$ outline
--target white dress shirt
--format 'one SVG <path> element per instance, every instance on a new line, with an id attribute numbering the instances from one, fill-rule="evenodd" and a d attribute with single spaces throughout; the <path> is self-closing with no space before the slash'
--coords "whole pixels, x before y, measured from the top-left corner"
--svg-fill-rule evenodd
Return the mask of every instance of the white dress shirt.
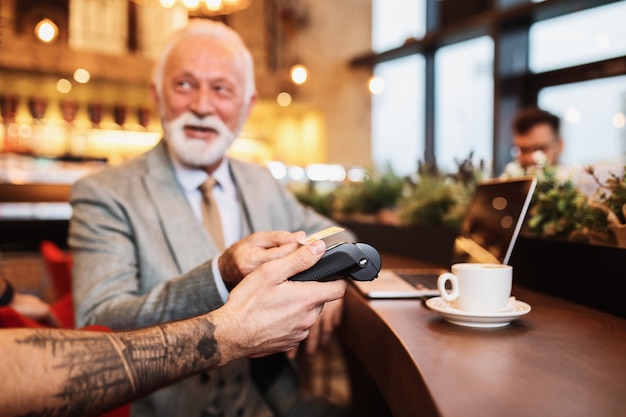
<path id="1" fill-rule="evenodd" d="M 218 183 L 212 190 L 213 197 L 217 204 L 219 210 L 225 247 L 228 247 L 242 238 L 242 223 L 240 205 L 235 184 L 230 174 L 228 158 L 225 157 L 212 175 Z M 202 224 L 202 194 L 198 187 L 210 176 L 203 170 L 189 168 L 182 165 L 175 158 L 171 158 L 176 178 L 184 190 L 187 199 L 201 226 Z M 218 268 L 217 263 L 219 255 L 212 260 L 212 268 L 218 290 L 223 301 L 226 302 L 228 295 L 228 291 L 224 283 Z"/>

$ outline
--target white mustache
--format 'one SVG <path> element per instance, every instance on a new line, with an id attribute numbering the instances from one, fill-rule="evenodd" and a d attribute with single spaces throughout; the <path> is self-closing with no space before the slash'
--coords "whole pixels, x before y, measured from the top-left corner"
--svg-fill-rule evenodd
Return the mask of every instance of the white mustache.
<path id="1" fill-rule="evenodd" d="M 208 166 L 220 160 L 224 155 L 235 138 L 234 134 L 217 115 L 211 115 L 204 117 L 200 117 L 190 112 L 186 112 L 175 119 L 168 122 L 163 123 L 164 131 L 167 140 L 177 158 L 184 164 L 191 167 L 203 167 Z M 216 137 L 211 143 L 195 140 L 191 137 L 187 137 L 185 130 L 188 128 L 207 130 L 211 130 L 215 133 Z"/>
<path id="2" fill-rule="evenodd" d="M 183 127 L 190 127 L 204 129 L 211 129 L 220 132 L 224 129 L 224 125 L 222 121 L 216 116 L 212 115 L 206 117 L 200 118 L 192 114 L 188 113 L 182 116 L 180 122 Z"/>

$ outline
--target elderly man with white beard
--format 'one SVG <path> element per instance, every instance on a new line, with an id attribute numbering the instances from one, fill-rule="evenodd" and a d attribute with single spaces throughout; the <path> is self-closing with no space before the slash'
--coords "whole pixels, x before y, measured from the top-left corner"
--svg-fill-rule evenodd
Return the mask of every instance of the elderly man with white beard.
<path id="1" fill-rule="evenodd" d="M 295 250 L 303 236 L 335 224 L 303 206 L 262 167 L 229 158 L 225 154 L 247 119 L 257 99 L 251 55 L 237 34 L 219 22 L 203 21 L 192 23 L 174 34 L 165 46 L 154 70 L 151 92 L 160 113 L 164 134 L 163 140 L 147 153 L 119 166 L 109 168 L 79 180 L 73 187 L 70 198 L 73 210 L 69 233 L 69 243 L 73 256 L 73 292 L 78 326 L 100 324 L 119 331 L 158 324 L 200 315 L 219 308 L 242 278 L 266 262 L 281 258 Z M 347 412 L 325 401 L 304 395 L 297 383 L 291 356 L 273 356 L 268 360 L 238 360 L 216 370 L 190 378 L 133 403 L 131 416 L 244 416 L 248 417 L 297 416 L 343 416 Z M 340 300 L 326 304 L 318 322 L 311 330 L 306 343 L 309 354 L 326 342 L 340 319 L 341 304 Z M 203 226 L 203 197 L 200 187 L 209 178 L 216 180 L 210 201 L 219 208 L 221 232 L 218 236 Z M 348 233 L 336 239 L 352 241 L 355 237 Z M 151 356 L 151 348 L 147 345 L 143 355 Z M 255 319 L 247 316 L 242 321 Z"/>

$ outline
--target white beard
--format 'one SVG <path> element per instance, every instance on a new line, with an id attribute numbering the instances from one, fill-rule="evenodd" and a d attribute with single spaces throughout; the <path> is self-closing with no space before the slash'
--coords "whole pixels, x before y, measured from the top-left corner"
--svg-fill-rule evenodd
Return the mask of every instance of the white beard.
<path id="1" fill-rule="evenodd" d="M 236 134 L 228 128 L 218 116 L 212 115 L 206 117 L 200 118 L 190 112 L 186 112 L 173 120 L 163 122 L 163 126 L 165 139 L 174 155 L 178 158 L 181 163 L 190 167 L 203 168 L 214 164 L 221 159 L 236 138 Z M 216 134 L 216 138 L 209 143 L 201 139 L 186 136 L 184 130 L 185 125 L 191 125 L 215 130 Z"/>

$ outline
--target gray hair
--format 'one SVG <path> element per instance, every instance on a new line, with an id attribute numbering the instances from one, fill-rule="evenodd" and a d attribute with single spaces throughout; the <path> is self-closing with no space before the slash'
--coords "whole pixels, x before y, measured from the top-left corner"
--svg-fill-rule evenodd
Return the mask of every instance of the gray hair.
<path id="1" fill-rule="evenodd" d="M 221 22 L 202 19 L 204 20 L 193 20 L 186 26 L 174 32 L 169 38 L 163 48 L 154 68 L 152 80 L 160 98 L 163 94 L 162 87 L 165 64 L 173 48 L 185 38 L 193 36 L 202 36 L 222 41 L 226 44 L 234 47 L 244 66 L 245 77 L 244 92 L 245 101 L 248 102 L 256 89 L 255 84 L 253 60 L 251 54 L 238 33 Z"/>

